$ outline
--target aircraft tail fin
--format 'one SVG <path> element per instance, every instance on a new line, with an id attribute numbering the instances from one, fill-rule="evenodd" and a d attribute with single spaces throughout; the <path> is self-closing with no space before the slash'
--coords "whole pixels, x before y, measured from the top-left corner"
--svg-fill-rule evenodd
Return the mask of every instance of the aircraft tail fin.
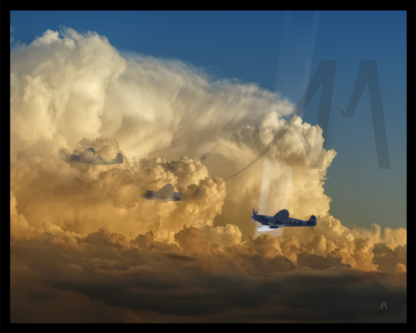
<path id="1" fill-rule="evenodd" d="M 202 198 L 202 193 L 200 189 L 196 189 L 195 192 L 196 200 L 201 200 Z"/>
<path id="2" fill-rule="evenodd" d="M 123 162 L 123 157 L 121 153 L 118 153 L 114 159 L 113 161 L 118 164 L 122 164 Z"/>
<path id="3" fill-rule="evenodd" d="M 312 225 L 315 226 L 317 225 L 317 218 L 313 215 L 312 214 L 308 222 L 312 222 Z"/>

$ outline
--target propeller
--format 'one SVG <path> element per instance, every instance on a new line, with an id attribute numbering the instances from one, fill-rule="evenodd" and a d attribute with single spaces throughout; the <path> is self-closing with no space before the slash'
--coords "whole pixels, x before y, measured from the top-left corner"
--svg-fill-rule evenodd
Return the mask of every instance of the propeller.
<path id="1" fill-rule="evenodd" d="M 251 216 L 252 220 L 251 221 L 252 223 L 256 223 L 257 221 L 253 218 L 257 215 L 258 211 L 259 210 L 255 211 L 253 208 L 252 211 L 253 215 Z"/>

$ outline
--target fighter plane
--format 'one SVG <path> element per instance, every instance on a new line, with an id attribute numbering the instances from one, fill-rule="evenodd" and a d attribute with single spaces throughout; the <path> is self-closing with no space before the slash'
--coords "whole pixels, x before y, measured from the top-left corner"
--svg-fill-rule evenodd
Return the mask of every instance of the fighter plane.
<path id="1" fill-rule="evenodd" d="M 315 216 L 311 215 L 310 219 L 306 221 L 292 218 L 289 217 L 289 212 L 285 209 L 281 210 L 273 216 L 257 215 L 258 211 L 254 211 L 254 208 L 252 211 L 253 215 L 251 217 L 254 223 L 258 222 L 262 225 L 256 231 L 269 231 L 274 230 L 285 227 L 297 227 L 308 226 L 312 228 L 317 225 L 317 220 Z"/>
<path id="2" fill-rule="evenodd" d="M 108 160 L 101 158 L 103 157 L 97 156 L 95 155 L 95 151 L 93 148 L 89 148 L 79 155 L 64 155 L 63 158 L 66 162 L 76 162 L 88 164 L 93 165 L 101 165 L 122 164 L 123 162 L 123 157 L 121 153 L 118 153 L 114 159 Z"/>
<path id="3" fill-rule="evenodd" d="M 148 200 L 169 201 L 176 201 L 195 200 L 199 201 L 202 197 L 202 193 L 200 189 L 195 190 L 194 194 L 189 194 L 174 192 L 174 187 L 172 184 L 168 184 L 164 186 L 158 191 L 146 191 L 146 193 L 140 196 Z"/>

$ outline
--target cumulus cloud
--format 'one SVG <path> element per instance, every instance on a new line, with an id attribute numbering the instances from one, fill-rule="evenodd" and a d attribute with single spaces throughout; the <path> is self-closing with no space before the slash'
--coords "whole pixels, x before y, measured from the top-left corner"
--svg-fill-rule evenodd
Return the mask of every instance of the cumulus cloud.
<path id="1" fill-rule="evenodd" d="M 58 159 L 50 158 L 45 159 L 30 158 L 25 164 L 22 160 L 11 168 L 11 182 L 15 192 L 20 198 L 19 202 L 25 217 L 31 221 L 31 225 L 39 228 L 45 223 L 54 224 L 69 232 L 88 233 L 96 230 L 104 225 L 131 238 L 140 233 L 151 231 L 156 232 L 156 237 L 173 240 L 173 234 L 182 228 L 185 220 L 190 225 L 199 226 L 210 225 L 217 214 L 220 214 L 226 191 L 224 182 L 217 178 L 211 179 L 208 175 L 206 168 L 198 162 L 185 158 L 171 162 L 155 157 L 146 157 L 128 166 L 126 160 L 123 168 L 102 166 L 76 165 L 69 165 Z M 202 191 L 202 201 L 169 202 L 165 203 L 144 200 L 139 197 L 143 189 L 158 190 L 167 183 L 172 183 L 178 191 L 194 192 L 197 187 Z M 102 138 L 94 143 L 99 153 L 101 149 L 98 142 L 105 142 Z M 25 180 L 21 186 L 13 186 Z M 139 189 L 136 184 L 142 184 L 143 188 Z M 113 141 L 107 141 L 110 145 Z"/>
<path id="2" fill-rule="evenodd" d="M 254 85 L 234 84 L 226 80 L 213 81 L 201 71 L 177 61 L 161 60 L 149 57 L 129 56 L 124 57 L 103 37 L 95 33 L 80 34 L 71 29 L 65 29 L 62 34 L 49 30 L 26 47 L 14 52 L 11 62 L 11 121 L 15 124 L 11 135 L 26 141 L 45 139 L 54 140 L 56 146 L 72 147 L 83 137 L 95 137 L 100 135 L 115 137 L 127 155 L 138 158 L 156 150 L 171 146 L 169 152 L 160 152 L 159 156 L 169 158 L 184 155 L 197 160 L 222 135 L 240 129 L 249 123 L 256 122 L 260 115 L 276 107 L 287 114 L 294 108 L 290 102 Z"/>
<path id="3" fill-rule="evenodd" d="M 154 241 L 152 232 L 138 235 L 135 239 L 128 241 L 126 237 L 103 228 L 84 237 L 65 235 L 61 233 L 52 234 L 43 240 L 14 240 L 11 262 L 11 292 L 12 322 L 32 320 L 62 322 L 68 321 L 177 322 L 238 322 L 269 321 L 318 322 L 322 321 L 339 322 L 404 322 L 406 317 L 405 303 L 406 289 L 402 275 L 356 270 L 341 264 L 340 260 L 328 255 L 324 257 L 306 252 L 294 238 L 286 240 L 265 235 L 226 247 L 221 251 L 216 244 L 210 244 L 203 239 L 202 231 L 194 227 L 185 227 L 174 235 L 179 245 Z M 85 302 L 96 310 L 87 318 L 77 310 L 72 311 L 67 307 L 68 302 L 73 306 Z M 380 316 L 376 311 L 381 294 L 386 298 L 393 311 Z M 294 265 L 286 256 L 297 252 L 298 264 Z M 35 305 L 51 311 L 49 316 L 39 310 L 29 311 Z M 337 308 L 331 306 L 333 298 L 337 299 Z M 300 315 L 295 309 L 308 308 Z M 33 312 L 38 313 L 40 317 L 33 319 Z M 108 311 L 114 311 L 110 317 L 104 314 Z M 61 313 L 68 309 L 72 314 Z"/>
<path id="4" fill-rule="evenodd" d="M 374 243 L 382 243 L 391 249 L 395 249 L 398 246 L 404 246 L 407 242 L 407 230 L 403 228 L 399 227 L 398 229 L 392 229 L 388 227 L 385 228 L 381 234 L 381 229 L 379 225 L 373 223 L 373 228 L 370 230 L 360 227 L 355 226 L 351 231 L 351 234 L 356 237 L 362 237 L 360 238 L 368 237 L 373 239 Z"/>
<path id="5" fill-rule="evenodd" d="M 214 228 L 207 224 L 201 227 L 202 237 L 208 242 L 212 244 L 217 244 L 221 246 L 228 246 L 240 243 L 242 234 L 240 230 L 237 226 L 228 223 L 225 227 L 220 226 L 214 227 Z"/>
<path id="6" fill-rule="evenodd" d="M 22 239 L 20 238 L 26 239 L 38 237 L 43 237 L 43 234 L 38 230 L 30 225 L 29 224 L 26 219 L 22 214 L 18 214 L 16 207 L 17 203 L 16 198 L 12 191 L 10 191 L 10 234 L 12 238 Z"/>
<path id="7" fill-rule="evenodd" d="M 404 299 L 406 284 L 406 229 L 385 229 L 382 235 L 379 225 L 372 231 L 357 227 L 350 229 L 330 214 L 330 198 L 323 192 L 326 173 L 336 155 L 335 150 L 323 150 L 322 128 L 304 122 L 296 115 L 290 119 L 292 126 L 266 156 L 238 177 L 223 181 L 256 157 L 286 124 L 275 110 L 290 116 L 294 105 L 279 95 L 261 89 L 255 85 L 214 79 L 199 69 L 176 61 L 119 53 L 106 38 L 95 33 L 82 34 L 68 28 L 61 33 L 49 30 L 30 44 L 13 50 L 11 56 L 10 93 L 11 111 L 10 197 L 12 321 L 104 321 L 145 322 L 188 321 L 289 321 L 388 321 L 405 321 Z M 286 228 L 277 238 L 266 233 L 254 238 L 254 225 L 249 223 L 252 209 L 264 205 L 267 214 L 273 215 L 283 200 L 287 209 L 302 220 L 317 215 L 317 228 Z M 144 190 L 158 190 L 168 183 L 173 184 L 175 191 L 193 193 L 197 187 L 202 191 L 202 200 L 164 203 L 139 199 Z M 118 152 L 123 155 L 124 163 L 119 166 L 68 164 L 60 158 L 62 154 L 80 154 L 91 146 L 99 156 L 113 159 Z M 382 292 L 398 306 L 387 316 L 363 315 L 366 306 L 371 307 Z M 346 306 L 337 312 L 328 306 L 334 296 L 360 305 L 353 311 Z M 321 154 L 324 158 L 323 169 L 312 169 L 309 164 Z M 302 306 L 310 309 L 301 319 L 293 310 Z M 320 295 L 316 304 L 303 301 L 305 293 L 315 300 Z M 85 315 L 86 304 L 96 309 L 89 317 Z M 62 313 L 70 308 L 65 303 L 77 308 L 72 315 Z M 349 293 L 345 293 L 343 283 L 350 283 Z M 308 147 L 300 138 L 315 143 Z M 313 292 L 306 286 L 314 283 Z M 266 167 L 270 174 L 263 178 Z"/>

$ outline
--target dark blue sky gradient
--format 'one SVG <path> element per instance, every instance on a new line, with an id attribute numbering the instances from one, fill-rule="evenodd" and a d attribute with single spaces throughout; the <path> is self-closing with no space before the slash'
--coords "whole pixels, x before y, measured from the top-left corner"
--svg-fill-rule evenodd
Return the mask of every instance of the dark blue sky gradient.
<path id="1" fill-rule="evenodd" d="M 10 13 L 13 41 L 29 44 L 48 29 L 57 30 L 63 26 L 72 28 L 79 32 L 94 31 L 108 38 L 109 42 L 121 52 L 125 51 L 182 61 L 204 69 L 216 78 L 236 78 L 242 82 L 258 84 L 261 88 L 279 92 L 296 104 L 303 94 L 321 60 L 337 60 L 333 99 L 326 148 L 335 150 L 337 154 L 328 172 L 328 179 L 324 185 L 325 191 L 332 199 L 330 213 L 348 227 L 354 224 L 369 228 L 374 221 L 383 227 L 406 227 L 406 12 L 392 11 L 324 11 L 320 12 L 304 11 L 291 12 L 255 11 L 169 11 L 147 12 L 125 11 L 14 11 Z M 343 118 L 334 103 L 335 102 L 345 110 L 349 102 L 361 60 L 377 60 L 390 159 L 391 170 L 379 170 L 367 87 L 352 118 Z M 311 124 L 316 125 L 319 100 L 319 90 L 304 112 L 303 119 Z"/>

